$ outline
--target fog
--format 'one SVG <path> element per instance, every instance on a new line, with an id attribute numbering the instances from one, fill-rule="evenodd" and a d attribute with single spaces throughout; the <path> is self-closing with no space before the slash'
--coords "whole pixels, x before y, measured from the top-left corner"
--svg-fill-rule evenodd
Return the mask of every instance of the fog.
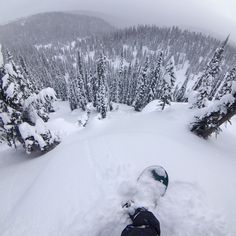
<path id="1" fill-rule="evenodd" d="M 115 25 L 120 27 L 137 24 L 155 24 L 161 26 L 169 26 L 176 25 L 185 28 L 202 31 L 206 33 L 210 33 L 220 37 L 225 37 L 231 32 L 231 41 L 236 42 L 236 15 L 234 12 L 236 8 L 236 0 L 0 0 L 0 7 L 1 11 L 0 16 L 0 23 L 2 24 L 17 18 L 41 12 L 50 11 L 89 11 L 96 15 L 101 16 Z"/>

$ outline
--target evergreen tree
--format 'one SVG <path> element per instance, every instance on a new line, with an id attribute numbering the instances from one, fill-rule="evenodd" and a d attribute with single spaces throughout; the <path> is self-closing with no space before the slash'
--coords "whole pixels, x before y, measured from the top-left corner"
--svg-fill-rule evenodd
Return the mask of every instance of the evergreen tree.
<path id="1" fill-rule="evenodd" d="M 217 48 L 212 59 L 211 60 L 208 64 L 203 74 L 194 86 L 193 89 L 197 91 L 197 95 L 195 104 L 193 104 L 193 108 L 202 108 L 207 106 L 208 99 L 209 100 L 211 100 L 214 95 L 212 92 L 214 89 L 215 83 L 217 83 L 217 76 L 218 76 L 221 69 L 221 65 L 223 58 L 223 54 L 226 46 L 229 39 L 229 35 L 226 40 L 223 43 L 220 48 Z"/>
<path id="2" fill-rule="evenodd" d="M 28 153 L 34 150 L 47 151 L 49 150 L 59 143 L 59 139 L 49 130 L 44 126 L 44 122 L 40 117 L 41 111 L 47 101 L 44 99 L 52 96 L 48 91 L 43 91 L 39 94 L 32 94 L 29 96 L 30 92 L 29 90 L 30 86 L 24 84 L 26 81 L 11 58 L 11 62 L 6 64 L 0 68 L 0 132 L 2 141 L 7 142 L 9 146 L 13 146 L 17 147 L 18 143 L 21 143 L 24 147 L 27 153 Z M 40 102 L 42 106 L 38 105 Z"/>
<path id="3" fill-rule="evenodd" d="M 20 58 L 20 69 L 22 76 L 23 74 L 24 83 L 27 87 L 27 89 L 25 89 L 29 92 L 25 95 L 28 96 L 33 92 L 37 93 L 38 92 L 39 92 L 37 85 L 37 82 L 32 75 L 28 69 L 27 65 L 26 64 L 25 60 L 21 55 Z M 24 89 L 23 87 L 22 89 Z"/>
<path id="4" fill-rule="evenodd" d="M 124 104 L 128 103 L 127 102 L 128 86 L 128 69 L 126 65 L 124 68 L 123 77 L 123 79 L 121 81 L 121 91 L 120 102 Z"/>
<path id="5" fill-rule="evenodd" d="M 223 83 L 218 92 L 216 96 L 216 100 L 220 100 L 224 95 L 229 94 L 232 92 L 232 85 L 236 80 L 236 67 L 235 67 L 228 73 L 227 73 L 224 79 Z"/>
<path id="6" fill-rule="evenodd" d="M 183 84 L 177 92 L 175 98 L 176 101 L 179 102 L 186 102 L 186 100 L 187 100 L 185 96 L 188 82 L 189 82 L 189 77 L 188 75 Z"/>
<path id="7" fill-rule="evenodd" d="M 55 65 L 57 64 L 52 64 L 51 67 L 51 77 L 53 82 L 53 86 L 55 90 L 58 97 L 59 98 L 63 101 L 66 101 L 68 98 L 67 89 L 67 85 L 65 77 L 65 75 L 61 73 L 61 72 L 58 66 Z"/>
<path id="8" fill-rule="evenodd" d="M 145 63 L 144 67 L 143 67 L 139 77 L 138 82 L 136 96 L 134 103 L 135 112 L 136 111 L 141 111 L 145 105 L 146 105 L 145 100 L 147 93 L 148 85 L 149 67 L 149 60 L 147 57 Z"/>
<path id="9" fill-rule="evenodd" d="M 212 102 L 212 104 L 208 107 L 206 107 L 200 111 L 201 112 L 194 117 L 194 121 L 190 124 L 190 130 L 197 135 L 206 139 L 214 133 L 218 134 L 221 130 L 220 126 L 224 123 L 228 121 L 235 115 L 236 115 L 236 82 L 234 81 L 231 85 L 230 89 L 231 93 L 224 95 L 220 100 L 216 100 Z"/>
<path id="10" fill-rule="evenodd" d="M 73 71 L 71 71 L 70 75 L 69 73 L 68 84 L 68 98 L 71 110 L 73 111 L 73 110 L 77 109 L 77 97 L 75 89 L 76 88 L 75 81 L 76 83 L 75 76 L 74 74 L 73 76 Z"/>
<path id="11" fill-rule="evenodd" d="M 129 92 L 130 96 L 128 101 L 128 105 L 134 105 L 135 100 L 136 96 L 137 89 L 138 85 L 138 80 L 141 68 L 137 59 L 136 58 L 133 70 L 130 77 L 131 80 L 129 86 Z"/>
<path id="12" fill-rule="evenodd" d="M 105 82 L 101 82 L 98 89 L 97 94 L 97 110 L 101 116 L 102 119 L 106 118 L 106 116 L 108 108 L 108 101 L 106 87 L 104 83 Z"/>
<path id="13" fill-rule="evenodd" d="M 117 102 L 118 102 L 122 103 L 122 99 L 124 96 L 124 88 L 125 72 L 124 59 L 123 52 L 121 53 L 120 64 L 118 74 L 118 86 L 117 90 L 118 89 L 117 93 L 118 97 L 117 98 Z"/>
<path id="14" fill-rule="evenodd" d="M 88 104 L 85 88 L 85 80 L 82 63 L 82 60 L 80 52 L 78 52 L 77 63 L 77 73 L 76 78 L 75 89 L 77 97 L 77 101 L 78 107 L 85 111 L 86 110 L 87 102 Z"/>
<path id="15" fill-rule="evenodd" d="M 108 112 L 108 107 L 109 103 L 108 98 L 107 84 L 106 77 L 106 66 L 105 64 L 106 58 L 101 54 L 97 62 L 97 73 L 98 87 L 96 95 L 96 106 L 97 110 L 101 116 L 101 118 L 106 118 L 107 110 Z"/>
<path id="16" fill-rule="evenodd" d="M 157 91 L 158 83 L 160 83 L 161 79 L 162 70 L 163 58 L 163 52 L 160 52 L 156 65 L 153 66 L 155 67 L 151 70 L 150 77 L 150 82 L 148 90 L 149 90 L 147 96 L 148 96 L 147 100 L 147 104 L 148 103 L 154 100 L 157 95 Z"/>
<path id="17" fill-rule="evenodd" d="M 160 100 L 162 101 L 162 109 L 163 111 L 167 103 L 169 106 L 172 100 L 174 84 L 175 84 L 176 78 L 174 70 L 174 61 L 173 56 L 169 61 L 165 69 L 165 73 L 163 77 L 161 91 L 162 92 Z"/>
<path id="18" fill-rule="evenodd" d="M 113 78 L 111 89 L 112 93 L 112 101 L 116 103 L 119 103 L 120 102 L 119 98 L 120 86 L 120 82 L 118 78 L 119 77 L 114 77 L 116 78 Z"/>
<path id="19" fill-rule="evenodd" d="M 124 86 L 125 87 L 124 90 L 124 96 L 123 103 L 128 105 L 132 105 L 129 103 L 132 98 L 130 97 L 132 96 L 131 93 L 131 86 L 133 86 L 132 81 L 132 67 L 131 63 L 130 63 L 128 68 L 127 71 L 125 78 L 125 82 L 126 82 Z"/>
<path id="20" fill-rule="evenodd" d="M 88 101 L 94 103 L 95 99 L 95 77 L 92 72 L 91 69 L 88 74 L 88 80 L 87 84 L 88 92 Z"/>

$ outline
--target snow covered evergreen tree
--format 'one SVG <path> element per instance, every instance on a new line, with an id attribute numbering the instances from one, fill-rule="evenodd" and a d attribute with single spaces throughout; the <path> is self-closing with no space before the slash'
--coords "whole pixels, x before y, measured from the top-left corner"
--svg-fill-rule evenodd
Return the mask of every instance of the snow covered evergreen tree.
<path id="1" fill-rule="evenodd" d="M 192 122 L 190 126 L 190 130 L 197 135 L 206 139 L 213 133 L 214 133 L 218 134 L 221 130 L 220 126 L 224 123 L 228 121 L 235 115 L 236 115 L 236 81 L 232 81 L 229 91 L 231 91 L 231 92 L 222 96 L 220 100 L 216 100 L 212 102 L 212 104 L 208 107 L 206 107 L 198 111 L 198 114 L 194 117 L 194 121 Z"/>
<path id="2" fill-rule="evenodd" d="M 147 99 L 147 103 L 151 102 L 152 101 L 156 98 L 157 94 L 157 91 L 158 85 L 161 81 L 163 61 L 163 52 L 160 52 L 158 56 L 158 59 L 155 66 L 155 63 L 151 71 L 150 76 L 150 82 L 148 90 L 148 95 L 147 93 L 148 98 Z"/>
<path id="3" fill-rule="evenodd" d="M 54 112 L 53 106 L 52 104 L 56 99 L 56 95 L 55 91 L 51 88 L 47 88 L 40 90 L 37 94 L 33 93 L 24 100 L 23 112 L 23 116 L 24 120 L 31 124 L 35 124 L 39 116 L 46 123 L 49 119 L 49 113 Z"/>
<path id="4" fill-rule="evenodd" d="M 163 111 L 167 103 L 169 105 L 172 100 L 174 84 L 175 84 L 176 78 L 174 70 L 174 58 L 172 57 L 169 61 L 165 69 L 165 74 L 164 74 L 161 86 L 161 95 L 160 99 L 162 102 L 162 109 Z"/>
<path id="5" fill-rule="evenodd" d="M 176 94 L 175 101 L 180 102 L 186 102 L 187 100 L 187 98 L 185 97 L 188 81 L 189 83 L 189 77 L 188 75 L 183 84 L 177 92 Z"/>
<path id="6" fill-rule="evenodd" d="M 21 55 L 20 57 L 20 69 L 21 73 L 23 76 L 23 78 L 25 82 L 24 82 L 28 88 L 27 91 L 29 92 L 25 95 L 28 96 L 32 93 L 30 92 L 33 92 L 38 93 L 39 91 L 37 85 L 36 85 L 37 83 L 34 77 L 30 72 L 31 71 L 29 71 L 24 58 Z"/>
<path id="7" fill-rule="evenodd" d="M 140 72 L 141 68 L 137 59 L 136 58 L 130 77 L 129 89 L 128 92 L 129 90 L 129 95 L 128 99 L 127 104 L 131 106 L 134 105 L 138 83 L 138 79 Z"/>
<path id="8" fill-rule="evenodd" d="M 42 151 L 48 151 L 59 143 L 59 138 L 52 133 L 44 124 L 44 122 L 40 117 L 43 109 L 46 109 L 48 101 L 52 99 L 55 95 L 54 91 L 51 89 L 47 90 L 43 90 L 38 94 L 31 94 L 30 86 L 26 84 L 26 81 L 11 58 L 11 62 L 6 64 L 1 63 L 3 67 L 0 67 L 0 128 L 1 140 L 5 142 L 10 146 L 16 147 L 20 143 L 23 145 L 27 153 L 37 150 Z"/>
<path id="9" fill-rule="evenodd" d="M 66 81 L 65 76 L 55 64 L 51 65 L 52 68 L 54 68 L 50 70 L 52 71 L 51 76 L 54 84 L 53 86 L 55 89 L 57 95 L 59 99 L 63 100 L 61 101 L 66 101 L 68 98 L 67 89 L 67 85 Z"/>
<path id="10" fill-rule="evenodd" d="M 235 67 L 228 73 L 227 73 L 223 81 L 222 85 L 216 95 L 216 98 L 214 99 L 218 100 L 222 98 L 221 97 L 225 96 L 223 95 L 230 94 L 232 91 L 232 83 L 236 81 L 236 67 Z"/>
<path id="11" fill-rule="evenodd" d="M 101 54 L 97 62 L 97 75 L 98 87 L 96 93 L 96 108 L 102 119 L 106 117 L 108 109 L 109 103 L 107 87 L 106 74 L 106 67 L 105 62 L 106 64 L 106 58 Z"/>
<path id="12" fill-rule="evenodd" d="M 106 116 L 108 108 L 108 101 L 106 87 L 104 83 L 105 82 L 101 82 L 98 89 L 97 94 L 97 110 L 101 116 L 102 119 L 106 118 Z"/>
<path id="13" fill-rule="evenodd" d="M 195 102 L 192 106 L 194 108 L 202 108 L 207 106 L 208 100 L 210 100 L 213 98 L 214 94 L 213 95 L 214 88 L 217 82 L 217 76 L 218 76 L 221 69 L 221 66 L 223 58 L 223 54 L 226 46 L 229 39 L 229 35 L 226 40 L 223 43 L 220 48 L 217 48 L 212 59 L 211 60 L 208 64 L 203 74 L 198 80 L 194 86 L 193 89 L 197 91 L 196 95 Z"/>
<path id="14" fill-rule="evenodd" d="M 77 101 L 78 107 L 85 111 L 86 110 L 86 106 L 88 102 L 87 99 L 85 88 L 85 78 L 82 63 L 81 53 L 79 52 L 78 51 L 77 64 L 77 68 L 76 83 L 76 87 L 75 89 L 77 97 Z"/>
<path id="15" fill-rule="evenodd" d="M 116 78 L 113 78 L 111 86 L 111 97 L 113 102 L 118 103 L 119 103 L 120 100 L 119 99 L 120 83 L 118 77 L 114 77 Z"/>
<path id="16" fill-rule="evenodd" d="M 68 82 L 68 98 L 71 110 L 72 111 L 76 109 L 77 107 L 77 99 L 75 91 L 75 87 L 73 82 L 74 82 L 73 78 L 69 75 Z"/>
<path id="17" fill-rule="evenodd" d="M 96 83 L 95 81 L 96 79 L 91 70 L 90 70 L 88 74 L 87 89 L 88 87 L 88 101 L 92 103 L 93 104 L 94 104 L 96 91 L 95 92 Z"/>
<path id="18" fill-rule="evenodd" d="M 134 104 L 135 111 L 141 111 L 142 109 L 146 104 L 146 103 L 145 99 L 147 95 L 148 85 L 149 67 L 149 60 L 147 57 L 144 66 L 141 71 L 138 79 L 138 83 L 137 88 L 135 100 L 133 106 Z"/>
<path id="19" fill-rule="evenodd" d="M 123 53 L 122 51 L 120 59 L 120 63 L 118 73 L 117 89 L 116 98 L 117 102 L 122 103 L 122 99 L 124 98 L 124 89 L 125 73 L 126 73 L 124 63 L 124 58 Z"/>

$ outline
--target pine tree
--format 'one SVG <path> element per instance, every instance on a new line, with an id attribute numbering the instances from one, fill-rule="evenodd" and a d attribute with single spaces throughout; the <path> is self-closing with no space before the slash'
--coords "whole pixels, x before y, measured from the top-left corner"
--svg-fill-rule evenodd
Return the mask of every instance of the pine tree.
<path id="1" fill-rule="evenodd" d="M 130 105 L 131 95 L 132 97 L 131 93 L 131 89 L 130 89 L 132 85 L 132 65 L 130 62 L 128 69 L 127 68 L 126 78 L 125 83 L 126 81 L 125 86 L 124 98 L 123 100 L 124 104 Z"/>
<path id="2" fill-rule="evenodd" d="M 157 95 L 157 87 L 159 82 L 160 84 L 162 71 L 163 57 L 163 52 L 160 52 L 156 65 L 153 66 L 155 67 L 151 70 L 150 77 L 150 82 L 148 90 L 149 90 L 148 93 L 147 103 L 148 103 L 154 100 Z"/>
<path id="3" fill-rule="evenodd" d="M 121 81 L 121 94 L 120 98 L 121 96 L 120 101 L 121 103 L 126 104 L 127 100 L 128 86 L 128 69 L 126 65 L 124 68 L 123 77 L 123 79 Z"/>
<path id="4" fill-rule="evenodd" d="M 25 85 L 26 83 L 28 93 L 25 95 L 28 96 L 33 92 L 37 93 L 38 92 L 39 92 L 37 85 L 37 82 L 36 81 L 28 69 L 27 65 L 26 64 L 25 60 L 21 55 L 20 58 L 20 71 L 23 76 L 24 82 Z M 22 89 L 24 89 L 23 87 Z"/>
<path id="5" fill-rule="evenodd" d="M 120 82 L 118 78 L 119 77 L 115 77 L 114 79 L 113 77 L 111 92 L 112 90 L 112 98 L 113 102 L 118 103 L 120 102 L 119 96 L 120 94 L 119 95 L 120 89 Z"/>
<path id="6" fill-rule="evenodd" d="M 186 100 L 187 100 L 185 96 L 188 82 L 189 82 L 189 77 L 188 75 L 183 84 L 177 92 L 176 95 L 175 100 L 178 102 L 186 102 Z"/>
<path id="7" fill-rule="evenodd" d="M 235 83 L 236 79 L 236 67 L 235 67 L 228 73 L 227 73 L 225 77 L 222 85 L 217 93 L 216 98 L 216 100 L 220 100 L 224 95 L 229 94 L 232 92 L 232 85 L 234 81 Z"/>
<path id="8" fill-rule="evenodd" d="M 136 96 L 134 103 L 135 112 L 136 111 L 141 111 L 145 105 L 146 105 L 145 100 L 147 93 L 148 85 L 149 67 L 149 60 L 147 57 L 146 60 L 139 77 L 138 82 Z"/>
<path id="9" fill-rule="evenodd" d="M 26 84 L 26 81 L 12 60 L 11 61 L 0 68 L 0 132 L 2 141 L 7 142 L 9 146 L 17 147 L 20 142 L 23 145 L 27 153 L 36 150 L 45 151 L 49 150 L 59 143 L 59 138 L 55 136 L 52 132 L 43 125 L 44 123 L 40 116 L 46 102 L 46 99 L 51 98 L 52 94 L 45 90 L 38 94 L 33 94 L 29 95 L 31 91 L 29 91 L 30 86 Z"/>
<path id="10" fill-rule="evenodd" d="M 203 108 L 201 111 L 198 111 L 199 114 L 196 114 L 193 121 L 190 125 L 190 130 L 197 135 L 206 139 L 214 133 L 218 134 L 221 130 L 220 126 L 224 123 L 228 121 L 235 115 L 236 115 L 236 82 L 235 80 L 233 81 L 227 85 L 226 93 L 218 100 L 213 101 L 211 105 L 208 107 Z"/>
<path id="11" fill-rule="evenodd" d="M 88 74 L 88 80 L 87 84 L 88 92 L 88 101 L 92 103 L 94 103 L 95 97 L 95 77 L 92 72 L 91 69 Z"/>
<path id="12" fill-rule="evenodd" d="M 98 89 L 97 94 L 97 110 L 101 116 L 102 119 L 106 118 L 106 116 L 108 108 L 108 103 L 106 87 L 104 83 L 102 82 L 101 82 Z"/>
<path id="13" fill-rule="evenodd" d="M 75 90 L 76 85 L 75 84 L 75 75 L 71 74 L 70 73 L 68 80 L 68 98 L 71 110 L 72 111 L 76 109 L 77 109 L 77 96 Z"/>
<path id="14" fill-rule="evenodd" d="M 123 88 L 124 90 L 123 86 L 125 77 L 125 73 L 124 60 L 123 52 L 121 53 L 120 64 L 118 74 L 118 102 L 122 102 L 123 94 L 124 96 L 123 92 Z"/>
<path id="15" fill-rule="evenodd" d="M 78 52 L 77 63 L 77 73 L 76 78 L 75 89 L 77 97 L 77 101 L 78 107 L 85 111 L 86 110 L 87 102 L 88 104 L 85 88 L 85 81 L 83 69 L 82 62 L 82 60 L 80 52 Z"/>
<path id="16" fill-rule="evenodd" d="M 162 101 L 162 109 L 163 111 L 167 103 L 169 106 L 172 100 L 174 84 L 175 84 L 176 78 L 174 70 L 174 61 L 173 56 L 169 61 L 165 69 L 165 74 L 164 74 L 161 88 L 161 92 L 162 92 L 160 100 Z"/>
<path id="17" fill-rule="evenodd" d="M 97 72 L 98 88 L 96 92 L 96 107 L 98 112 L 101 116 L 101 118 L 106 118 L 109 103 L 108 98 L 107 84 L 106 77 L 106 66 L 105 64 L 106 58 L 101 54 L 97 62 Z"/>
<path id="18" fill-rule="evenodd" d="M 130 96 L 128 101 L 128 105 L 134 105 L 135 100 L 136 96 L 137 89 L 138 85 L 138 80 L 141 68 L 137 59 L 136 58 L 134 66 L 133 71 L 131 74 L 131 80 L 129 86 L 129 92 Z"/>
<path id="19" fill-rule="evenodd" d="M 67 88 L 67 84 L 65 79 L 65 75 L 61 73 L 61 72 L 58 66 L 55 65 L 57 64 L 52 64 L 51 67 L 51 78 L 53 81 L 53 86 L 55 90 L 58 97 L 59 98 L 63 101 L 66 101 L 68 99 Z"/>
<path id="20" fill-rule="evenodd" d="M 193 89 L 197 91 L 197 95 L 195 104 L 193 104 L 193 108 L 202 108 L 207 106 L 208 100 L 211 100 L 214 95 L 212 91 L 214 90 L 215 85 L 217 82 L 217 76 L 218 76 L 221 69 L 221 65 L 223 58 L 223 54 L 226 46 L 229 39 L 229 35 L 226 40 L 223 43 L 220 48 L 217 48 L 212 59 L 211 60 L 208 64 L 203 74 L 198 80 L 196 84 L 194 85 Z"/>

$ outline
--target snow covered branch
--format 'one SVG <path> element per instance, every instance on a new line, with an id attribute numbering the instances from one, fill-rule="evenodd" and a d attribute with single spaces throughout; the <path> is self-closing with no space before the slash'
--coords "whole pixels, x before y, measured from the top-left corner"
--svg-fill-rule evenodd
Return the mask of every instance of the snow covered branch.
<path id="1" fill-rule="evenodd" d="M 220 126 L 224 123 L 228 121 L 235 115 L 236 115 L 236 92 L 234 92 L 233 95 L 229 94 L 225 95 L 218 101 L 214 101 L 212 105 L 199 111 L 199 114 L 196 115 L 193 122 L 191 123 L 190 127 L 191 131 L 197 135 L 206 139 L 213 133 L 217 134 L 221 131 Z"/>

